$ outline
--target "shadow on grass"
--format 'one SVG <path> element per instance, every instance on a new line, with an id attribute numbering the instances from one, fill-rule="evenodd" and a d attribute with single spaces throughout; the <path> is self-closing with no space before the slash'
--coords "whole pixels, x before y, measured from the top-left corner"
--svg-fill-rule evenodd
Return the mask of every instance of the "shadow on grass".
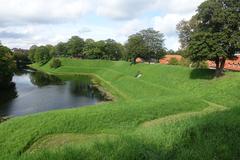
<path id="1" fill-rule="evenodd" d="M 209 69 L 193 69 L 190 74 L 190 78 L 193 79 L 203 79 L 210 80 L 214 78 L 215 76 L 215 70 Z"/>

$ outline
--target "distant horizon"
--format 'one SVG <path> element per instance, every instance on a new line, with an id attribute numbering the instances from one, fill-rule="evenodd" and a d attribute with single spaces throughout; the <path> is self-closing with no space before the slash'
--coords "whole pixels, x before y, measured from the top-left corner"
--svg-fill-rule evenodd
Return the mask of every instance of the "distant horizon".
<path id="1" fill-rule="evenodd" d="M 123 44 L 127 41 L 128 36 L 146 28 L 152 28 L 164 34 L 165 38 L 165 47 L 169 50 L 171 49 L 176 51 L 179 47 L 178 37 L 176 31 L 176 24 L 183 19 L 188 20 L 193 16 L 199 4 L 205 0 L 181 0 L 181 2 L 177 0 L 171 0 L 167 1 L 159 0 L 134 0 L 130 2 L 126 0 L 114 0 L 110 2 L 106 0 L 88 0 L 54 0 L 50 1 L 44 0 L 37 0 L 33 1 L 29 0 L 2 0 L 0 8 L 0 40 L 2 44 L 12 48 L 16 48 L 29 49 L 30 46 L 35 45 L 44 45 L 48 44 L 55 45 L 59 42 L 65 42 L 72 36 L 78 36 L 85 39 L 90 38 L 96 41 L 100 40 L 113 39 Z"/>

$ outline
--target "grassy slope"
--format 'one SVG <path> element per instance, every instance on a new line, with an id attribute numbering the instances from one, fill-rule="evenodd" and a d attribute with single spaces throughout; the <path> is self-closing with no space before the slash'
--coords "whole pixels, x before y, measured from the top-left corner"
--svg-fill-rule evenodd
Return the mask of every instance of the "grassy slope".
<path id="1" fill-rule="evenodd" d="M 191 70 L 187 68 L 175 66 L 149 65 L 139 64 L 141 65 L 131 66 L 125 62 L 93 61 L 84 61 L 72 59 L 62 59 L 63 65 L 60 69 L 52 70 L 46 65 L 38 69 L 55 74 L 69 74 L 90 73 L 101 80 L 102 85 L 113 94 L 116 98 L 114 102 L 106 103 L 102 103 L 95 106 L 85 108 L 54 111 L 27 116 L 14 118 L 0 125 L 0 159 L 60 159 L 60 157 L 67 159 L 118 159 L 213 159 L 238 159 L 240 156 L 240 152 L 238 144 L 240 143 L 240 104 L 240 96 L 239 92 L 240 86 L 240 73 L 229 73 L 224 77 L 220 79 L 211 79 L 211 71 Z M 139 71 L 144 75 L 139 79 L 134 78 L 135 74 Z"/>

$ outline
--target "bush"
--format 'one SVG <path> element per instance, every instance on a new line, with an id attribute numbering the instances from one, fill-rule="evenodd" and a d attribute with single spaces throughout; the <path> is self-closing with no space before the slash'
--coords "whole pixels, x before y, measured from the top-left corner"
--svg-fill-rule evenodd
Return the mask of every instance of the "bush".
<path id="1" fill-rule="evenodd" d="M 171 58 L 169 61 L 169 65 L 179 65 L 179 63 L 177 59 L 175 58 Z"/>
<path id="2" fill-rule="evenodd" d="M 208 63 L 205 61 L 200 61 L 202 62 L 198 62 L 192 63 L 191 68 L 204 69 L 208 69 Z"/>
<path id="3" fill-rule="evenodd" d="M 179 61 L 180 65 L 187 67 L 189 67 L 192 63 L 190 59 L 186 58 L 182 58 L 180 62 Z"/>
<path id="4" fill-rule="evenodd" d="M 54 69 L 61 67 L 61 60 L 59 59 L 53 59 L 53 60 L 50 64 L 51 69 L 52 68 L 56 68 Z"/>
<path id="5" fill-rule="evenodd" d="M 207 61 L 193 62 L 189 59 L 187 58 L 182 58 L 181 62 L 180 60 L 180 65 L 192 68 L 199 69 L 208 69 L 208 65 Z"/>

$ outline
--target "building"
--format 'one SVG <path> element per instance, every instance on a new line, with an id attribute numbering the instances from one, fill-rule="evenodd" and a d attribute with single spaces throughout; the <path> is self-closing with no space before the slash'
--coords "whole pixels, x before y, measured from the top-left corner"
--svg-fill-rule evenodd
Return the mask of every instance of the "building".
<path id="1" fill-rule="evenodd" d="M 236 54 L 234 58 L 227 60 L 226 60 L 225 64 L 224 69 L 229 70 L 236 71 L 240 71 L 240 54 Z M 214 61 L 208 61 L 208 64 L 209 68 L 216 68 L 216 65 Z"/>
<path id="2" fill-rule="evenodd" d="M 136 58 L 135 62 L 138 63 L 143 63 L 145 61 L 141 58 L 139 57 L 137 58 Z"/>
<path id="3" fill-rule="evenodd" d="M 177 61 L 181 61 L 183 57 L 180 55 L 166 55 L 166 56 L 160 59 L 159 62 L 161 64 L 169 64 L 170 60 L 172 59 L 176 59 Z"/>

